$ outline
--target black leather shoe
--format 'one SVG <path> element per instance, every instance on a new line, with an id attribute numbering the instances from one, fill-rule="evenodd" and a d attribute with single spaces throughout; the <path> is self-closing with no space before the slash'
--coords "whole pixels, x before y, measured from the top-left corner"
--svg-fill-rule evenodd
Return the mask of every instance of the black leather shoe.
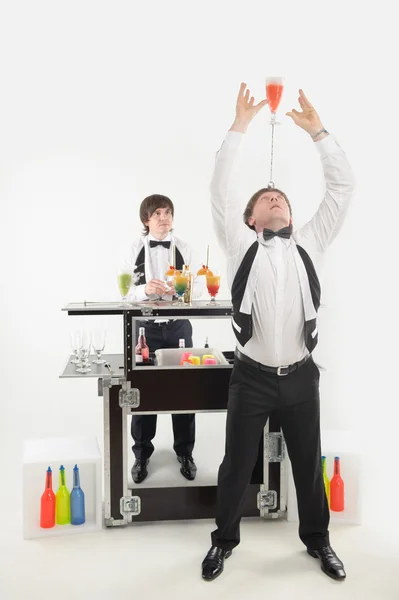
<path id="1" fill-rule="evenodd" d="M 307 549 L 308 554 L 315 558 L 319 558 L 321 561 L 321 569 L 329 576 L 334 579 L 339 580 L 344 580 L 346 576 L 343 563 L 337 556 L 333 550 L 330 545 L 321 548 L 316 550 Z"/>
<path id="2" fill-rule="evenodd" d="M 149 462 L 149 459 L 145 460 L 136 459 L 134 464 L 131 470 L 131 474 L 134 482 L 138 484 L 142 482 L 147 477 L 148 473 L 147 466 Z"/>
<path id="3" fill-rule="evenodd" d="M 185 478 L 191 481 L 195 479 L 197 470 L 195 463 L 192 456 L 177 456 L 177 459 L 181 464 L 180 472 Z"/>
<path id="4" fill-rule="evenodd" d="M 205 558 L 202 563 L 202 577 L 204 580 L 211 581 L 218 577 L 223 571 L 224 567 L 224 560 L 230 557 L 232 553 L 232 550 L 224 550 L 217 546 L 212 546 L 208 552 Z"/>

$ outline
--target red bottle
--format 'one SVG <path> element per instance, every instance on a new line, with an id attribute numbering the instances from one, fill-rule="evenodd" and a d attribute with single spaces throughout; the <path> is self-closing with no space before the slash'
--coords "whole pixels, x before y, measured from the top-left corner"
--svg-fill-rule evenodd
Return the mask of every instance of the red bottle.
<path id="1" fill-rule="evenodd" d="M 344 509 L 344 482 L 340 474 L 340 461 L 339 457 L 334 457 L 334 474 L 330 482 L 330 506 L 331 510 L 338 512 L 342 512 Z"/>
<path id="2" fill-rule="evenodd" d="M 46 475 L 46 480 L 45 489 L 41 497 L 40 524 L 40 528 L 50 528 L 54 527 L 55 523 L 56 503 L 56 498 L 54 493 L 52 489 L 52 471 L 49 466 Z"/>
<path id="3" fill-rule="evenodd" d="M 138 343 L 136 347 L 135 352 L 136 364 L 145 363 L 149 363 L 149 348 L 146 342 L 145 331 L 145 327 L 139 327 L 139 334 Z"/>

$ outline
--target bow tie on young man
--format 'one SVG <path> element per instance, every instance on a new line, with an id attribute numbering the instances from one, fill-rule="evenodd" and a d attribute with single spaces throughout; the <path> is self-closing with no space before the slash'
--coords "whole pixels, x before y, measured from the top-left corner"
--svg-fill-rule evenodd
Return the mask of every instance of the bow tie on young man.
<path id="1" fill-rule="evenodd" d="M 266 242 L 276 236 L 278 236 L 285 239 L 289 239 L 292 233 L 292 225 L 289 225 L 277 231 L 274 231 L 267 228 L 264 228 L 263 233 L 263 237 Z"/>
<path id="2" fill-rule="evenodd" d="M 150 248 L 152 248 L 160 245 L 168 249 L 170 248 L 171 244 L 171 242 L 169 241 L 162 241 L 150 240 L 149 242 Z"/>

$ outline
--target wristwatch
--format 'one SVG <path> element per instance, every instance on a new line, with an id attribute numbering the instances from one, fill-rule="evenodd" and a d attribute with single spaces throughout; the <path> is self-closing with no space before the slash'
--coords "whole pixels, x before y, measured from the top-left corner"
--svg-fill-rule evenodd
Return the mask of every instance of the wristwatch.
<path id="1" fill-rule="evenodd" d="M 311 136 L 314 141 L 319 135 L 321 135 L 323 133 L 328 133 L 326 134 L 330 133 L 325 129 L 324 128 L 320 130 L 317 133 L 312 136 Z"/>

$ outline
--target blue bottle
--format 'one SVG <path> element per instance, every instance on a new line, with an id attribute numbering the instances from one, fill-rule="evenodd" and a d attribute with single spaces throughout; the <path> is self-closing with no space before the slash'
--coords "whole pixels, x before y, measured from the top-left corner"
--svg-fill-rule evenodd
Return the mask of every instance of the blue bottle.
<path id="1" fill-rule="evenodd" d="M 79 470 L 76 464 L 73 470 L 73 489 L 70 494 L 71 514 L 71 525 L 82 525 L 85 521 L 85 506 L 84 493 L 80 486 L 80 481 Z"/>

